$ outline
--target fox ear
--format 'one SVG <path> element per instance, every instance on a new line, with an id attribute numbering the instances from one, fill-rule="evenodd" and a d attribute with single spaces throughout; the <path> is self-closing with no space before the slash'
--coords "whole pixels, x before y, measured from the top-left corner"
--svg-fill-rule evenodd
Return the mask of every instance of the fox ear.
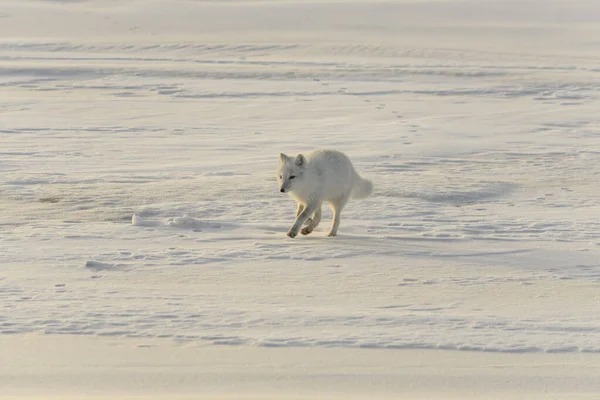
<path id="1" fill-rule="evenodd" d="M 280 153 L 280 162 L 283 163 L 287 162 L 289 159 L 289 157 L 283 153 Z"/>
<path id="2" fill-rule="evenodd" d="M 302 154 L 298 154 L 295 160 L 295 164 L 298 166 L 302 166 L 306 164 L 306 159 Z"/>

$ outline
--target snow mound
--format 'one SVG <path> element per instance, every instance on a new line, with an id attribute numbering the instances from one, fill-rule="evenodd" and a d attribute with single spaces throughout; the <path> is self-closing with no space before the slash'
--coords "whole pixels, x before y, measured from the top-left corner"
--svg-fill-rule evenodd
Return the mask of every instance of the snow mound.
<path id="1" fill-rule="evenodd" d="M 105 263 L 101 262 L 92 260 L 88 260 L 85 264 L 85 267 L 90 269 L 97 270 L 110 270 L 115 268 L 115 264 Z"/>
<path id="2" fill-rule="evenodd" d="M 222 228 L 220 224 L 213 223 L 209 223 L 204 221 L 199 220 L 189 216 L 184 216 L 180 217 L 169 218 L 167 221 L 167 225 L 173 227 L 183 229 L 203 230 L 204 229 L 217 229 Z"/>
<path id="3" fill-rule="evenodd" d="M 132 225 L 137 226 L 157 226 L 161 224 L 157 221 L 147 220 L 140 217 L 137 215 L 135 213 L 132 217 Z"/>
<path id="4" fill-rule="evenodd" d="M 165 222 L 154 220 L 146 219 L 134 214 L 132 217 L 132 225 L 137 226 L 149 227 L 166 226 L 181 229 L 185 229 L 197 231 L 201 231 L 207 229 L 218 229 L 222 228 L 222 225 L 218 223 L 213 223 L 200 220 L 186 215 L 179 217 L 170 217 Z"/>

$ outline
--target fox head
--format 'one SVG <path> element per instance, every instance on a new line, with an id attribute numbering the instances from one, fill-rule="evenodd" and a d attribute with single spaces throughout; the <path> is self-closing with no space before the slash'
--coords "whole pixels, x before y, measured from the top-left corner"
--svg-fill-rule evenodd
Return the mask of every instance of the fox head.
<path id="1" fill-rule="evenodd" d="M 298 154 L 294 159 L 282 153 L 280 155 L 280 162 L 277 170 L 277 174 L 279 186 L 282 193 L 288 192 L 294 189 L 294 187 L 299 185 L 303 178 L 307 162 L 306 158 L 302 154 Z"/>

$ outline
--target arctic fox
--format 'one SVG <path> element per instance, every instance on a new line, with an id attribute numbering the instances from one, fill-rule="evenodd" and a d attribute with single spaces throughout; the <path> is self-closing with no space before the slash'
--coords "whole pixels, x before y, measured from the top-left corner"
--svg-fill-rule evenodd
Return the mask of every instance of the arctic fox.
<path id="1" fill-rule="evenodd" d="M 286 192 L 298 202 L 296 220 L 286 235 L 292 238 L 296 237 L 301 227 L 307 224 L 300 232 L 304 235 L 308 235 L 317 227 L 321 220 L 322 214 L 322 202 L 328 201 L 333 212 L 333 222 L 328 236 L 336 236 L 340 222 L 340 213 L 350 198 L 362 199 L 369 196 L 373 190 L 373 185 L 371 181 L 361 178 L 355 170 L 349 158 L 341 152 L 329 150 L 316 150 L 305 155 L 299 154 L 294 158 L 281 153 L 277 174 L 281 193 Z"/>

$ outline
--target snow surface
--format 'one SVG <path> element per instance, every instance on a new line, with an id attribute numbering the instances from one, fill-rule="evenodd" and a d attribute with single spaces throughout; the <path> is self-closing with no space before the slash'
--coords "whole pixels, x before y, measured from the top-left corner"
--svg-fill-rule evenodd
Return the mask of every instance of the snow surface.
<path id="1" fill-rule="evenodd" d="M 0 7 L 0 335 L 34 333 L 166 339 L 183 342 L 272 347 L 342 347 L 444 349 L 504 352 L 600 352 L 600 54 L 600 3 L 593 1 L 427 1 L 134 1 L 3 1 Z M 376 184 L 371 198 L 350 203 L 344 211 L 338 238 L 325 237 L 331 214 L 326 208 L 323 225 L 312 235 L 291 240 L 284 235 L 294 219 L 295 203 L 278 192 L 274 173 L 279 152 L 294 154 L 316 148 L 331 148 L 348 153 L 359 173 Z"/>
<path id="2" fill-rule="evenodd" d="M 197 400 L 346 400 L 371 399 L 378 400 L 403 399 L 428 400 L 524 399 L 531 400 L 596 400 L 600 391 L 598 354 L 571 353 L 563 354 L 530 353 L 520 354 L 434 350 L 380 350 L 353 348 L 271 348 L 244 346 L 207 346 L 197 342 L 177 343 L 153 338 L 106 338 L 87 335 L 27 335 L 4 335 L 0 340 L 0 384 L 3 400 L 46 399 L 62 400 L 95 399 L 147 400 L 152 399 Z"/>

